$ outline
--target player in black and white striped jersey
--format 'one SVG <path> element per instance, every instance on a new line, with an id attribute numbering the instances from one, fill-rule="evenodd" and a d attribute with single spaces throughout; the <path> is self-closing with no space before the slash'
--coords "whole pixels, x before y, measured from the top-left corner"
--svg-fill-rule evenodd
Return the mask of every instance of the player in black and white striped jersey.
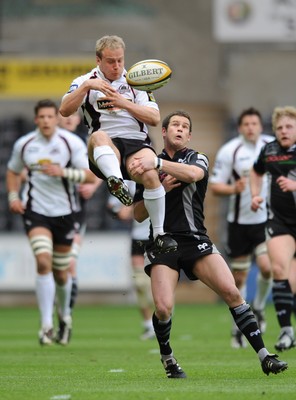
<path id="1" fill-rule="evenodd" d="M 84 115 L 84 120 L 89 129 L 89 138 L 88 142 L 90 169 L 100 178 L 106 180 L 110 193 L 118 198 L 125 205 L 129 207 L 132 203 L 133 199 L 123 179 L 135 180 L 130 169 L 130 165 L 135 158 L 147 155 L 154 160 L 155 154 L 148 136 L 148 126 L 156 126 L 160 120 L 159 108 L 152 93 L 137 90 L 130 87 L 126 80 L 126 72 L 124 65 L 125 44 L 122 38 L 113 35 L 100 38 L 96 44 L 96 58 L 97 66 L 90 72 L 73 80 L 69 90 L 62 99 L 60 112 L 64 117 L 75 113 L 80 106 Z M 144 198 L 154 230 L 155 247 L 161 252 L 167 252 L 176 250 L 177 243 L 164 231 L 163 226 L 165 207 L 165 193 L 155 170 L 145 172 L 135 179 L 145 187 Z"/>

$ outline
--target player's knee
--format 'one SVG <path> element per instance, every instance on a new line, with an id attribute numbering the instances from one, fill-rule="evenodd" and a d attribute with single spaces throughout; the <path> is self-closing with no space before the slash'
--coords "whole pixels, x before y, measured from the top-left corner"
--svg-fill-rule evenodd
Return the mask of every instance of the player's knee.
<path id="1" fill-rule="evenodd" d="M 241 294 L 239 290 L 235 285 L 231 285 L 224 288 L 224 291 L 223 291 L 221 296 L 225 302 L 229 307 L 233 307 L 238 305 L 242 303 L 243 300 Z"/>
<path id="2" fill-rule="evenodd" d="M 169 302 L 163 300 L 159 300 L 155 302 L 155 305 L 156 313 L 161 320 L 167 320 L 171 317 L 173 309 L 173 304 L 172 304 Z"/>
<path id="3" fill-rule="evenodd" d="M 53 246 L 51 238 L 44 235 L 37 235 L 30 238 L 29 239 L 31 247 L 37 263 L 37 269 L 38 273 L 43 274 L 50 272 L 52 268 L 52 258 Z"/>
<path id="4" fill-rule="evenodd" d="M 161 186 L 160 183 L 158 173 L 156 169 L 153 169 L 146 171 L 140 176 L 141 182 L 145 187 L 146 188 L 156 189 L 160 187 Z"/>
<path id="5" fill-rule="evenodd" d="M 71 256 L 71 250 L 68 252 L 60 252 L 54 251 L 53 254 L 52 262 L 52 266 L 54 270 L 63 271 L 68 271 L 70 266 Z"/>
<path id="6" fill-rule="evenodd" d="M 89 138 L 89 145 L 93 147 L 109 144 L 110 144 L 110 139 L 106 132 L 102 131 L 96 131 L 92 133 Z"/>
<path id="7" fill-rule="evenodd" d="M 137 293 L 138 303 L 141 308 L 149 307 L 152 303 L 151 287 L 150 283 L 150 279 L 145 273 L 143 269 L 144 268 L 135 268 L 133 271 L 133 279 L 135 288 Z"/>

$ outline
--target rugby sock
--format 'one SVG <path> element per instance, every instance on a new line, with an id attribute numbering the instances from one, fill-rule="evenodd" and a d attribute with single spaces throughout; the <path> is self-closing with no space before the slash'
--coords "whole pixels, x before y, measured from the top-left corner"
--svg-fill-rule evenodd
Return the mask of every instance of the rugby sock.
<path id="1" fill-rule="evenodd" d="M 272 286 L 272 278 L 268 278 L 268 279 L 264 278 L 261 273 L 257 273 L 257 280 L 256 278 L 257 283 L 256 294 L 253 302 L 253 306 L 255 310 L 262 310 L 265 308 L 266 302 L 271 290 Z"/>
<path id="2" fill-rule="evenodd" d="M 165 217 L 165 190 L 161 184 L 158 188 L 154 189 L 145 189 L 143 194 L 144 202 L 146 208 L 148 212 L 152 224 L 154 239 L 159 234 L 163 234 L 164 232 L 163 226 Z"/>
<path id="3" fill-rule="evenodd" d="M 72 311 L 76 302 L 77 297 L 78 293 L 78 288 L 77 279 L 76 277 L 72 277 L 72 285 L 71 290 L 70 305 L 71 311 Z"/>
<path id="4" fill-rule="evenodd" d="M 70 302 L 71 294 L 72 282 L 72 278 L 69 274 L 67 281 L 63 286 L 56 284 L 56 290 L 59 306 L 60 306 L 61 314 L 62 319 L 63 319 L 68 316 L 71 315 Z"/>
<path id="5" fill-rule="evenodd" d="M 53 313 L 55 293 L 55 284 L 52 272 L 45 275 L 38 274 L 36 280 L 36 295 L 39 309 L 41 316 L 41 324 L 42 328 L 46 328 L 48 329 L 53 327 Z"/>
<path id="6" fill-rule="evenodd" d="M 244 335 L 250 344 L 257 353 L 263 348 L 265 347 L 263 341 L 258 325 L 253 312 L 248 304 L 245 302 L 239 306 L 229 309 L 234 319 L 236 324 L 240 330 Z"/>
<path id="7" fill-rule="evenodd" d="M 272 294 L 274 306 L 276 311 L 278 321 L 281 328 L 291 326 L 291 315 L 293 303 L 293 296 L 290 285 L 288 280 L 273 280 Z"/>
<path id="8" fill-rule="evenodd" d="M 142 323 L 144 329 L 147 330 L 152 330 L 153 328 L 153 326 L 152 319 L 147 319 L 149 320 L 143 320 Z"/>
<path id="9" fill-rule="evenodd" d="M 246 283 L 245 282 L 241 288 L 239 288 L 239 289 L 241 296 L 244 299 L 246 299 L 247 289 Z M 233 323 L 231 333 L 232 335 L 236 335 L 237 332 L 241 330 L 237 327 L 235 320 L 232 318 Z"/>
<path id="10" fill-rule="evenodd" d="M 122 175 L 119 162 L 117 157 L 115 153 L 111 147 L 106 145 L 102 146 L 99 146 L 94 148 L 93 152 L 93 156 L 96 163 L 99 169 L 107 179 L 109 176 L 114 176 L 118 178 L 123 178 Z"/>
<path id="11" fill-rule="evenodd" d="M 163 321 L 159 320 L 155 314 L 154 312 L 152 318 L 155 334 L 159 344 L 160 350 L 161 355 L 170 355 L 172 354 L 172 350 L 169 343 L 171 327 L 172 326 L 172 322 L 171 317 L 168 321 Z"/>

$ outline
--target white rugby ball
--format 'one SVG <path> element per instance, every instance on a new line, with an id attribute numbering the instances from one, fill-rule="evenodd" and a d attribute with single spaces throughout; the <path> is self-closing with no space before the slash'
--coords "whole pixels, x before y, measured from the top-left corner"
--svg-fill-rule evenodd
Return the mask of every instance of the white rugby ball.
<path id="1" fill-rule="evenodd" d="M 168 64 L 160 60 L 149 59 L 151 60 L 143 60 L 138 62 L 130 67 L 128 71 L 126 76 L 127 82 L 130 86 L 136 89 L 144 91 L 152 91 L 160 88 L 169 82 L 172 74 L 172 71 L 168 65 Z"/>

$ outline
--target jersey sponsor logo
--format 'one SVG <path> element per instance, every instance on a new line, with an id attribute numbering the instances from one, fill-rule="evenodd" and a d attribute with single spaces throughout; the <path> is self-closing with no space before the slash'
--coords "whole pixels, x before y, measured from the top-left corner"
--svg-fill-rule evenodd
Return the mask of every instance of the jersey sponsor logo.
<path id="1" fill-rule="evenodd" d="M 44 168 L 44 166 L 49 164 L 54 165 L 59 165 L 59 163 L 54 163 L 49 159 L 42 159 L 35 163 L 31 164 L 29 167 L 30 170 L 33 171 L 42 171 Z"/>
<path id="2" fill-rule="evenodd" d="M 293 157 L 293 155 L 271 155 L 266 157 L 266 162 L 285 162 L 290 161 Z"/>
<path id="3" fill-rule="evenodd" d="M 200 251 L 202 252 L 207 250 L 209 246 L 208 243 L 204 242 L 205 243 L 200 244 L 197 246 Z"/>
<path id="4" fill-rule="evenodd" d="M 97 100 L 98 109 L 101 110 L 105 109 L 109 109 L 112 108 L 112 105 L 108 104 L 110 103 L 110 100 L 102 99 L 98 99 L 100 100 Z"/>

